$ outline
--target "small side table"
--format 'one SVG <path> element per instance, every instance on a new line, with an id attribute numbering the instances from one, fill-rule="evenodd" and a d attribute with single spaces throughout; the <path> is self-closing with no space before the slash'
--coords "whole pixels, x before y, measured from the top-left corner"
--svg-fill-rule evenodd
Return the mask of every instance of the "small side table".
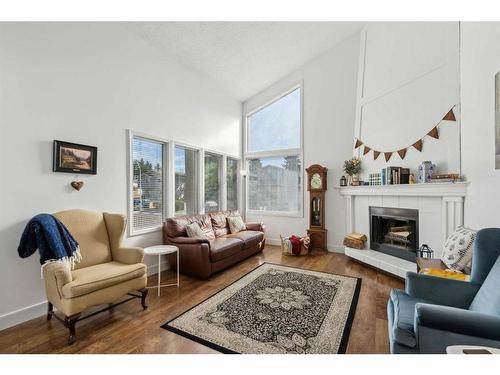
<path id="1" fill-rule="evenodd" d="M 170 245 L 155 245 L 157 246 L 152 246 L 144 248 L 145 255 L 158 255 L 158 286 L 147 287 L 148 289 L 153 288 L 158 288 L 158 296 L 160 296 L 160 288 L 162 287 L 175 286 L 179 287 L 179 251 L 178 247 Z M 171 254 L 176 252 L 177 256 L 177 283 L 167 284 L 161 284 L 161 268 L 160 270 L 161 262 L 161 255 Z"/>

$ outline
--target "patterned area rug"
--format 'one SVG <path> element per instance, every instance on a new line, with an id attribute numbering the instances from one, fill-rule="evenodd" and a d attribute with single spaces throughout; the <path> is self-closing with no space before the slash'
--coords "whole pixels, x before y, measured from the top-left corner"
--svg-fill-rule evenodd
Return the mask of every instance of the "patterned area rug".
<path id="1" fill-rule="evenodd" d="M 326 354 L 345 353 L 350 330 L 356 307 L 361 283 L 361 279 L 333 274 L 313 271 L 265 263 L 229 286 L 177 317 L 166 323 L 162 327 L 224 353 L 272 354 L 287 353 L 303 353 Z"/>

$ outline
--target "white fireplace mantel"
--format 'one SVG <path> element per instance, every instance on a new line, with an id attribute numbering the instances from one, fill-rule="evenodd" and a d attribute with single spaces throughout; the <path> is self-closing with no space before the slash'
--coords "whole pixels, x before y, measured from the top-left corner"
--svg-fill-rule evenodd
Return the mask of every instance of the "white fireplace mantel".
<path id="1" fill-rule="evenodd" d="M 459 226 L 464 224 L 463 208 L 468 186 L 468 182 L 458 182 L 456 183 L 437 183 L 402 185 L 362 186 L 336 187 L 345 199 L 346 207 L 347 231 L 352 232 L 358 232 L 365 233 L 369 238 L 369 231 L 368 212 L 369 206 L 375 206 L 419 209 L 419 246 L 423 243 L 429 244 L 436 251 L 435 255 L 440 256 L 442 246 L 447 237 Z M 407 265 L 402 265 L 402 259 L 380 254 L 376 251 L 367 250 L 359 252 L 353 249 L 346 248 L 346 254 L 364 262 L 383 269 L 403 277 L 406 271 L 414 269 L 414 263 L 403 261 Z"/>
<path id="2" fill-rule="evenodd" d="M 438 183 L 416 184 L 387 185 L 371 186 L 360 186 L 338 187 L 341 195 L 348 196 L 409 196 L 436 196 L 459 197 L 465 197 L 467 190 L 468 182 L 458 182 L 456 183 Z"/>

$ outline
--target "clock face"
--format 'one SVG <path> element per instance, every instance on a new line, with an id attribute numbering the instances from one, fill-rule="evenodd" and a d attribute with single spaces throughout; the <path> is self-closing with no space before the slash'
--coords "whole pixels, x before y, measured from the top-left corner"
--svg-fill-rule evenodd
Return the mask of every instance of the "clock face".
<path id="1" fill-rule="evenodd" d="M 312 175 L 311 180 L 311 188 L 316 189 L 321 189 L 322 185 L 322 181 L 321 176 L 317 173 L 316 173 Z"/>

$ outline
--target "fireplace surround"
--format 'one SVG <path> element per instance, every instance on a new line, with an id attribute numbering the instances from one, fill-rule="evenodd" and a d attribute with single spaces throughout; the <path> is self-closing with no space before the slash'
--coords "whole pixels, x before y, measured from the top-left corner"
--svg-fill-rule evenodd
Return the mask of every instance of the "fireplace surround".
<path id="1" fill-rule="evenodd" d="M 410 261 L 415 262 L 416 252 L 418 248 L 419 240 L 419 228 L 418 221 L 419 217 L 418 210 L 415 209 L 369 206 L 370 240 L 370 248 L 383 253 Z"/>

